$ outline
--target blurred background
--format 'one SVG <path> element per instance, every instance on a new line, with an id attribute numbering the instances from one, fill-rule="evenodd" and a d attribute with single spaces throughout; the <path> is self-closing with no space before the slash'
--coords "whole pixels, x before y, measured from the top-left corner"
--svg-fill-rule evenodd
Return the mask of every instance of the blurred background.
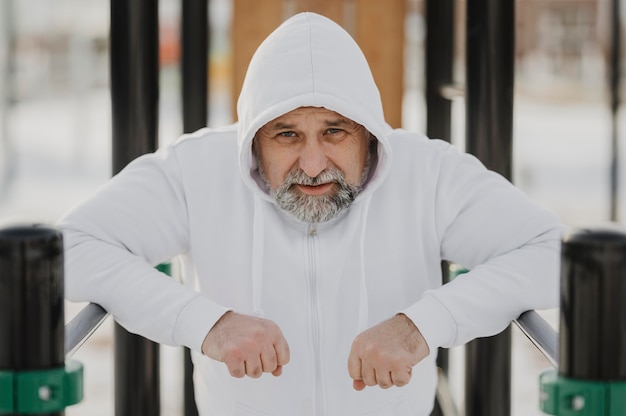
<path id="1" fill-rule="evenodd" d="M 0 223 L 33 222 L 55 223 L 66 210 L 93 192 L 111 176 L 111 105 L 109 89 L 109 55 L 110 5 L 108 0 L 0 0 Z M 611 118 L 608 81 L 610 1 L 604 0 L 516 0 L 516 56 L 513 182 L 534 200 L 557 213 L 570 228 L 595 225 L 610 221 Z M 182 132 L 180 64 L 180 0 L 159 0 L 160 40 L 159 143 L 174 141 Z M 233 5 L 231 0 L 211 0 L 210 5 L 209 111 L 207 115 L 208 125 L 217 126 L 233 121 L 233 93 L 237 88 L 233 71 L 232 37 Z M 404 27 L 404 75 L 401 125 L 408 130 L 424 131 L 424 1 L 407 0 Z M 113 415 L 112 323 L 110 319 L 75 356 L 86 365 L 86 399 L 80 404 L 67 409 L 66 415 Z M 515 330 L 513 381 L 514 415 L 538 415 L 538 374 L 550 364 Z M 176 348 L 162 347 L 162 415 L 179 415 L 182 398 L 182 353 Z M 622 223 L 626 215 L 626 183 L 624 138 L 625 120 L 622 108 L 617 112 L 618 152 L 617 211 L 615 221 Z M 452 142 L 463 148 L 465 113 L 463 99 L 454 100 Z M 459 40 L 457 81 L 462 85 L 464 52 Z M 82 306 L 67 304 L 67 320 Z M 455 394 L 462 403 L 462 386 L 453 379 Z M 459 1 L 458 25 L 463 26 L 463 1 Z"/>

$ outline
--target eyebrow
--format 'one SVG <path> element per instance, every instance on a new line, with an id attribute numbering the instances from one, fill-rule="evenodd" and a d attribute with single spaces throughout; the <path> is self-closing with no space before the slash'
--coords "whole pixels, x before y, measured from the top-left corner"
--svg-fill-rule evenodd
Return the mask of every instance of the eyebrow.
<path id="1" fill-rule="evenodd" d="M 350 123 L 344 118 L 336 118 L 338 119 L 330 120 L 326 120 L 325 123 L 328 126 L 343 126 L 350 125 Z"/>
<path id="2" fill-rule="evenodd" d="M 295 125 L 293 124 L 286 123 L 279 121 L 269 126 L 270 128 L 275 130 L 284 129 L 291 129 L 295 128 Z"/>
<path id="3" fill-rule="evenodd" d="M 337 118 L 335 119 L 328 119 L 324 121 L 324 125 L 331 127 L 341 126 L 345 126 L 351 124 L 344 118 Z M 279 121 L 268 127 L 273 130 L 292 129 L 296 128 L 296 125 L 280 121 Z"/>

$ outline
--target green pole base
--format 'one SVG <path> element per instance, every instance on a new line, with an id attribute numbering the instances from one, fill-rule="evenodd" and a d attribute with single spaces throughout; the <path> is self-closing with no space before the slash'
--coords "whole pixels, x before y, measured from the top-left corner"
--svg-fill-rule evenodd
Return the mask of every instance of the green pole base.
<path id="1" fill-rule="evenodd" d="M 68 406 L 78 403 L 83 399 L 83 366 L 79 361 L 68 360 L 65 367 L 47 370 L 15 372 L 9 371 L 0 371 L 0 414 L 38 414 L 58 412 L 63 410 Z"/>
<path id="2" fill-rule="evenodd" d="M 613 382 L 591 381 L 570 379 L 559 376 L 555 368 L 541 373 L 540 378 L 540 407 L 543 412 L 550 415 L 565 416 L 617 416 L 626 415 L 626 382 Z"/>

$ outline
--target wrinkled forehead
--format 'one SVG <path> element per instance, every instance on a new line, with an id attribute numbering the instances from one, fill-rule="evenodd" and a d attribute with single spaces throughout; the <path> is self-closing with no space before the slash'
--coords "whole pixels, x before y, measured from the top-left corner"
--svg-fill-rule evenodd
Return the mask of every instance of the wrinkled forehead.
<path id="1" fill-rule="evenodd" d="M 360 125 L 352 120 L 334 111 L 321 107 L 299 107 L 280 116 L 266 123 L 261 129 L 278 129 L 294 127 L 300 124 L 313 121 L 327 126 L 344 127 L 359 127 Z"/>

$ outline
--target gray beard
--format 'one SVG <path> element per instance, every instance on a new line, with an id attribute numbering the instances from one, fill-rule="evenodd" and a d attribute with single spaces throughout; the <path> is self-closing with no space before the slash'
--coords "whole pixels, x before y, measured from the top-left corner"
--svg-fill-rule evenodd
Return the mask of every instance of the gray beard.
<path id="1" fill-rule="evenodd" d="M 300 220 L 309 223 L 324 223 L 337 217 L 350 206 L 360 191 L 360 187 L 346 183 L 344 173 L 335 168 L 328 168 L 314 178 L 307 175 L 300 169 L 290 171 L 283 184 L 276 189 L 270 191 L 270 195 L 274 198 L 278 206 Z M 314 186 L 331 182 L 335 184 L 328 195 L 307 195 L 297 190 L 296 185 L 307 185 Z"/>
<path id="2" fill-rule="evenodd" d="M 358 186 L 346 182 L 344 173 L 338 169 L 332 167 L 325 170 L 315 177 L 311 177 L 298 168 L 291 170 L 282 184 L 277 189 L 272 189 L 262 166 L 261 162 L 257 156 L 259 174 L 270 190 L 270 195 L 279 207 L 301 221 L 309 223 L 324 223 L 336 218 L 350 206 L 360 192 L 368 177 L 370 162 L 370 156 L 368 152 L 367 161 Z M 333 181 L 334 185 L 329 194 L 317 196 L 305 194 L 297 190 L 296 184 L 314 186 Z"/>

